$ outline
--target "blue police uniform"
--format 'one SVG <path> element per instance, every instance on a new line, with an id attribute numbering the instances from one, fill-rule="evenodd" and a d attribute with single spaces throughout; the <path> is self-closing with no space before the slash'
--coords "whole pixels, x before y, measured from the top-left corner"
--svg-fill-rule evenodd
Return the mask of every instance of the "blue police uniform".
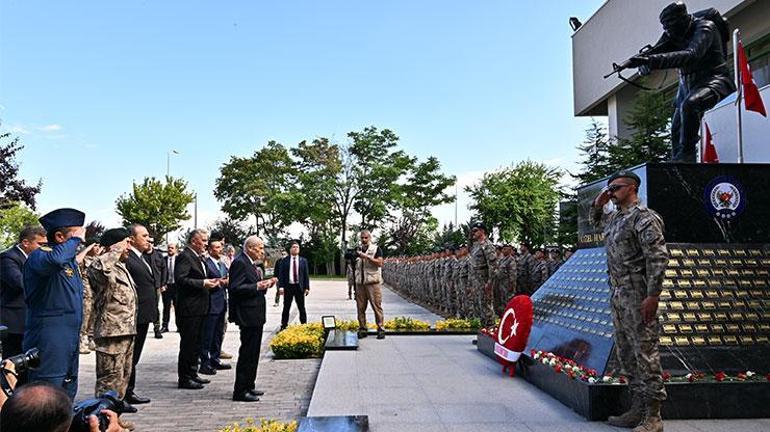
<path id="1" fill-rule="evenodd" d="M 40 352 L 40 367 L 29 371 L 29 381 L 45 381 L 63 387 L 73 400 L 77 392 L 78 376 L 79 333 L 82 319 L 82 300 L 83 286 L 81 276 L 75 258 L 81 240 L 77 238 L 70 238 L 66 242 L 48 247 L 42 247 L 31 253 L 24 267 L 24 283 L 25 301 L 27 306 L 26 327 L 23 344 L 24 349 L 37 348 Z M 74 209 L 58 209 L 40 218 L 41 224 L 50 232 L 57 228 L 83 225 L 84 214 Z"/>

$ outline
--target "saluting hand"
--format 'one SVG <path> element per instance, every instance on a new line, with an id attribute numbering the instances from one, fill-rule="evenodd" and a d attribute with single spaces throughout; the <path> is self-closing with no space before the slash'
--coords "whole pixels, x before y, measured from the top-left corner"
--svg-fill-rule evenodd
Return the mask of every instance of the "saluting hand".
<path id="1" fill-rule="evenodd" d="M 595 207 L 603 207 L 609 202 L 611 195 L 610 191 L 606 188 L 602 190 L 602 192 L 595 198 L 594 203 L 593 203 Z"/>

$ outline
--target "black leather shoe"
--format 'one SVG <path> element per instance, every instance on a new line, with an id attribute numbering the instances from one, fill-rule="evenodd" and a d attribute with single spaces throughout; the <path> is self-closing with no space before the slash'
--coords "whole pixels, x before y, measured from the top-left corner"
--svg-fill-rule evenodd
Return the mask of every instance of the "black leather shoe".
<path id="1" fill-rule="evenodd" d="M 248 389 L 248 393 L 252 394 L 254 396 L 260 396 L 264 395 L 264 391 L 257 390 L 253 389 L 249 390 Z"/>
<path id="2" fill-rule="evenodd" d="M 233 394 L 233 401 L 248 402 L 256 402 L 260 400 L 259 397 L 256 396 L 252 394 L 247 391 L 248 392 L 237 393 L 239 394 Z"/>
<path id="3" fill-rule="evenodd" d="M 195 381 L 187 379 L 189 380 L 179 381 L 178 386 L 178 388 L 183 389 L 191 389 L 195 390 L 199 389 L 203 389 L 204 387 L 203 385 Z"/>
<path id="4" fill-rule="evenodd" d="M 380 339 L 380 340 L 385 338 L 385 331 L 381 329 L 380 328 L 377 332 L 377 337 L 375 338 Z"/>
<path id="5" fill-rule="evenodd" d="M 124 400 L 123 403 L 123 409 L 124 413 L 134 413 L 138 412 L 137 408 L 130 404 L 128 401 Z"/>
<path id="6" fill-rule="evenodd" d="M 365 329 L 359 329 L 358 332 L 358 338 L 361 339 L 366 338 L 368 335 L 368 331 Z"/>
<path id="7" fill-rule="evenodd" d="M 196 376 L 197 377 L 192 377 L 191 380 L 197 383 L 202 384 L 207 384 L 211 382 L 210 380 Z"/>
<path id="8" fill-rule="evenodd" d="M 154 333 L 154 337 L 157 339 L 162 339 L 163 337 L 162 333 L 160 329 L 156 329 Z"/>
<path id="9" fill-rule="evenodd" d="M 208 375 L 216 375 L 217 371 L 215 369 L 208 367 L 201 367 L 198 372 L 201 374 Z"/>
<path id="10" fill-rule="evenodd" d="M 162 326 L 160 330 L 162 334 L 163 333 L 169 332 L 169 330 L 168 326 L 164 325 L 165 326 Z"/>
<path id="11" fill-rule="evenodd" d="M 131 404 L 135 404 L 134 405 L 150 403 L 152 401 L 148 398 L 141 397 L 132 392 L 128 394 L 125 398 L 125 400 Z"/>
<path id="12" fill-rule="evenodd" d="M 216 364 L 214 365 L 214 369 L 219 370 L 228 370 L 232 369 L 232 366 L 229 364 L 225 364 L 219 363 L 221 364 Z"/>

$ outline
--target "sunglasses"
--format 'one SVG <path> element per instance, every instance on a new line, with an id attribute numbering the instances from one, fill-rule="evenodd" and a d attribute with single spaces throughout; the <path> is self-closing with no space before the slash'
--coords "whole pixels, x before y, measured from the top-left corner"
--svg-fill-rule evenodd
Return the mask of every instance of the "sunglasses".
<path id="1" fill-rule="evenodd" d="M 630 184 L 616 184 L 608 186 L 607 190 L 610 192 L 615 192 L 625 187 L 630 186 L 632 185 Z"/>

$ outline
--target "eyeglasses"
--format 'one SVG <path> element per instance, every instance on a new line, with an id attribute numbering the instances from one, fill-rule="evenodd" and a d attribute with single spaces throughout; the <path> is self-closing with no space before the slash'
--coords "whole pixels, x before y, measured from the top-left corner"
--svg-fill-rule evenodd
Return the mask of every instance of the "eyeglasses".
<path id="1" fill-rule="evenodd" d="M 608 186 L 607 190 L 612 193 L 613 193 L 623 188 L 632 185 L 630 184 L 615 184 Z"/>

